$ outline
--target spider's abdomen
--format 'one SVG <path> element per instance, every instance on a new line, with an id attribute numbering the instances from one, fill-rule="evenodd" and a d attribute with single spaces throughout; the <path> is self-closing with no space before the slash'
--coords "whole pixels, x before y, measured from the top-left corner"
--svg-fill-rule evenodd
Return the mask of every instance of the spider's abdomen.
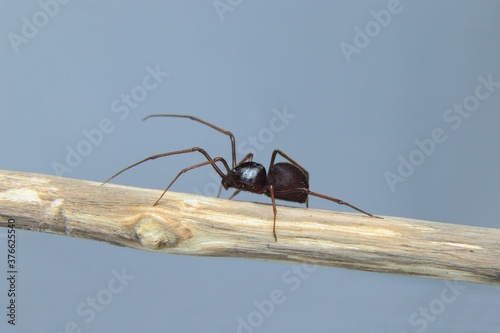
<path id="1" fill-rule="evenodd" d="M 268 184 L 272 185 L 274 189 L 274 195 L 276 199 L 301 203 L 305 203 L 309 194 L 300 191 L 299 189 L 309 189 L 308 177 L 301 169 L 289 163 L 281 162 L 283 163 L 276 163 L 270 168 L 267 179 Z M 293 190 L 297 188 L 297 192 Z"/>

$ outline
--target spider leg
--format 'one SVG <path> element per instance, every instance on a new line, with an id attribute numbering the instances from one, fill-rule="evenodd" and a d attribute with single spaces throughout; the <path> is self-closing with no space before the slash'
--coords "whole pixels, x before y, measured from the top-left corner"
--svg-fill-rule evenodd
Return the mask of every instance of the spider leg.
<path id="1" fill-rule="evenodd" d="M 345 205 L 366 215 L 371 217 L 375 217 L 380 218 L 360 209 L 357 207 L 349 203 L 339 199 L 321 194 L 310 190 L 307 188 L 294 188 L 296 189 L 283 190 L 278 192 L 284 194 L 288 193 L 292 193 L 299 192 L 318 197 L 331 201 L 336 202 L 336 203 L 341 205 Z"/>
<path id="2" fill-rule="evenodd" d="M 307 170 L 279 149 L 277 149 L 273 151 L 269 168 L 271 168 L 274 164 L 275 159 L 277 154 L 279 154 L 284 158 L 290 162 L 292 164 L 296 166 L 303 171 L 306 175 L 308 180 L 309 180 L 309 174 Z"/>
<path id="3" fill-rule="evenodd" d="M 237 165 L 241 164 L 246 161 L 252 161 L 253 159 L 253 153 L 248 153 Z"/>
<path id="4" fill-rule="evenodd" d="M 195 152 L 199 152 L 205 156 L 209 161 L 212 159 L 204 149 L 197 147 L 193 147 L 193 148 L 181 150 L 165 153 L 153 155 L 146 158 L 127 167 L 118 172 L 103 182 L 101 185 L 105 184 L 122 173 L 134 167 L 147 161 L 152 160 L 163 157 L 174 155 L 189 153 Z M 224 179 L 225 175 L 218 166 L 213 163 L 211 163 L 217 173 Z M 221 159 L 225 167 L 229 170 L 229 166 L 225 160 Z"/>
<path id="5" fill-rule="evenodd" d="M 232 200 L 235 196 L 241 192 L 241 189 L 237 189 L 228 199 L 228 200 Z"/>
<path id="6" fill-rule="evenodd" d="M 272 203 L 273 211 L 274 215 L 273 228 L 273 234 L 275 241 L 276 242 L 277 242 L 276 229 L 276 223 L 277 211 L 274 193 L 274 188 L 272 185 L 268 185 L 268 191 L 270 195 Z"/>
<path id="7" fill-rule="evenodd" d="M 155 207 L 158 203 L 173 184 L 182 174 L 186 172 L 194 169 L 200 167 L 211 164 L 215 169 L 216 167 L 215 163 L 221 161 L 229 171 L 229 167 L 227 165 L 225 161 L 222 157 L 216 157 L 216 158 L 197 164 L 191 166 L 183 169 L 176 176 L 167 187 L 161 195 L 153 205 Z M 223 178 L 227 178 L 226 174 L 225 176 L 224 174 Z"/>
<path id="8" fill-rule="evenodd" d="M 187 118 L 200 123 L 204 125 L 208 126 L 215 130 L 228 136 L 229 136 L 231 142 L 232 162 L 231 161 L 233 170 L 234 169 L 236 165 L 236 158 L 235 139 L 233 134 L 229 131 L 225 130 L 210 123 L 199 118 L 192 116 L 188 115 L 170 114 L 153 114 L 143 118 L 143 121 L 153 117 L 168 117 Z"/>
<path id="9" fill-rule="evenodd" d="M 308 188 L 307 190 L 308 194 L 328 200 L 333 201 L 341 205 L 345 205 L 366 215 L 371 217 L 375 217 L 380 218 L 377 216 L 375 216 L 349 203 L 339 199 L 311 191 Z"/>

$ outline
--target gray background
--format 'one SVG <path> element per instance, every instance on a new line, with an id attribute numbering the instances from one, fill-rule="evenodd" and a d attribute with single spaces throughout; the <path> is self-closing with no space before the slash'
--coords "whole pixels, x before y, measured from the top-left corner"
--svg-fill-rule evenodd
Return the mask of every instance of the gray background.
<path id="1" fill-rule="evenodd" d="M 227 138 L 186 119 L 139 120 L 150 113 L 179 113 L 197 115 L 235 133 L 238 143 L 262 136 L 255 159 L 266 165 L 274 148 L 282 149 L 310 170 L 312 190 L 341 198 L 373 213 L 499 228 L 498 213 L 499 186 L 500 88 L 496 88 L 456 130 L 442 118 L 450 108 L 473 95 L 480 75 L 500 82 L 500 6 L 497 1 L 402 1 L 389 22 L 377 23 L 370 11 L 388 10 L 388 1 L 220 1 L 230 8 L 219 16 L 212 1 L 90 1 L 55 5 L 53 1 L 41 0 L 51 15 L 43 14 L 43 6 L 36 1 L 2 2 L 0 14 L 0 99 L 1 121 L 0 168 L 54 174 L 53 162 L 65 163 L 68 148 L 75 149 L 86 138 L 81 131 L 94 129 L 106 117 L 115 126 L 65 177 L 102 181 L 120 169 L 150 154 L 203 145 L 213 156 L 231 157 Z M 38 233 L 18 232 L 18 325 L 11 327 L 1 309 L 0 329 L 11 332 L 70 332 L 73 321 L 82 332 L 108 332 L 113 329 L 125 332 L 236 332 L 241 321 L 256 320 L 255 327 L 240 327 L 239 332 L 498 332 L 500 328 L 500 288 L 459 282 L 456 295 L 444 281 L 320 267 L 290 283 L 292 264 L 234 259 L 172 256 L 120 248 L 101 243 Z M 163 189 L 181 168 L 202 160 L 198 155 L 173 157 L 143 165 L 117 178 L 115 183 Z M 414 141 L 428 139 L 435 128 L 441 128 L 447 137 L 393 192 L 383 176 L 385 172 L 397 173 L 400 155 L 407 159 L 417 148 Z M 141 85 L 149 67 L 157 67 L 170 74 L 127 114 L 113 111 L 112 102 Z M 213 181 L 208 167 L 184 175 L 174 186 L 175 191 L 212 194 Z M 366 25 L 371 31 L 370 42 L 347 60 L 340 48 L 342 42 L 353 45 L 357 27 L 364 30 Z M 110 300 L 103 298 L 116 269 L 135 278 Z M 286 299 L 267 316 L 258 315 L 255 303 L 270 298 L 272 290 L 280 290 Z M 108 303 L 94 317 L 78 314 L 79 305 L 98 295 Z M 268 136 L 274 108 L 296 116 L 283 129 Z M 21 36 L 26 21 L 39 23 L 38 31 L 15 49 L 10 41 L 14 33 Z M 330 202 L 312 197 L 311 208 L 350 211 Z M 0 238 L 0 272 L 6 272 L 5 238 Z M 237 199 L 269 203 L 269 198 L 243 193 Z M 0 303 L 6 303 L 6 280 L 0 278 Z M 426 319 L 417 313 L 430 306 L 436 315 Z M 447 305 L 440 300 L 442 293 L 457 296 Z M 239 148 L 240 158 L 248 151 Z"/>

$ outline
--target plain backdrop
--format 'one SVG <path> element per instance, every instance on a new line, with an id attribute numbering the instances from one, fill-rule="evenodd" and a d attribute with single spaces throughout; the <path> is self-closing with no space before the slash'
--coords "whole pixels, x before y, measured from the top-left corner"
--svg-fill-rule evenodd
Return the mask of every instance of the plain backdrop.
<path id="1" fill-rule="evenodd" d="M 398 216 L 460 224 L 499 228 L 500 177 L 498 172 L 500 139 L 500 4 L 496 1 L 245 1 L 241 0 L 199 1 L 42 1 L 0 2 L 0 168 L 97 181 L 103 181 L 118 170 L 149 155 L 200 145 L 211 154 L 230 159 L 229 140 L 225 136 L 186 119 L 141 119 L 151 113 L 175 113 L 195 115 L 235 133 L 239 158 L 254 149 L 255 159 L 267 166 L 273 149 L 280 148 L 310 171 L 312 190 L 346 200 L 374 214 Z M 291 264 L 237 259 L 175 256 L 128 249 L 97 242 L 32 232 L 17 232 L 17 325 L 7 325 L 6 230 L 0 232 L 0 321 L 1 332 L 353 332 L 461 332 L 490 333 L 500 331 L 500 288 L 490 286 L 321 267 L 298 267 Z M 203 161 L 202 156 L 186 155 L 149 162 L 116 178 L 115 183 L 163 190 L 181 168 Z M 183 175 L 173 187 L 174 191 L 212 195 L 218 183 L 208 166 Z M 310 208 L 353 212 L 327 201 L 311 197 Z M 246 193 L 236 199 L 269 203 L 269 198 Z M 273 293 L 282 296 L 270 306 Z M 432 139 L 434 130 L 440 133 L 438 142 Z"/>

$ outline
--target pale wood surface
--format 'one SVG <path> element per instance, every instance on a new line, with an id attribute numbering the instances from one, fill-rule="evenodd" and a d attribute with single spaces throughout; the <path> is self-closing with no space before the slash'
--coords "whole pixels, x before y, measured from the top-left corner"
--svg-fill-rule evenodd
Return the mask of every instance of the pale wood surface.
<path id="1" fill-rule="evenodd" d="M 410 275 L 500 285 L 500 229 L 486 228 L 441 223 L 386 216 L 382 219 L 372 218 L 365 215 L 278 206 L 277 243 L 273 240 L 272 229 L 273 213 L 270 205 L 227 200 L 181 193 L 168 192 L 157 207 L 151 207 L 162 191 L 98 183 L 37 174 L 0 170 L 0 227 L 6 227 L 9 218 L 16 219 L 16 228 L 102 241 L 115 245 L 165 253 L 202 256 L 233 257 L 305 263 L 378 272 Z"/>

